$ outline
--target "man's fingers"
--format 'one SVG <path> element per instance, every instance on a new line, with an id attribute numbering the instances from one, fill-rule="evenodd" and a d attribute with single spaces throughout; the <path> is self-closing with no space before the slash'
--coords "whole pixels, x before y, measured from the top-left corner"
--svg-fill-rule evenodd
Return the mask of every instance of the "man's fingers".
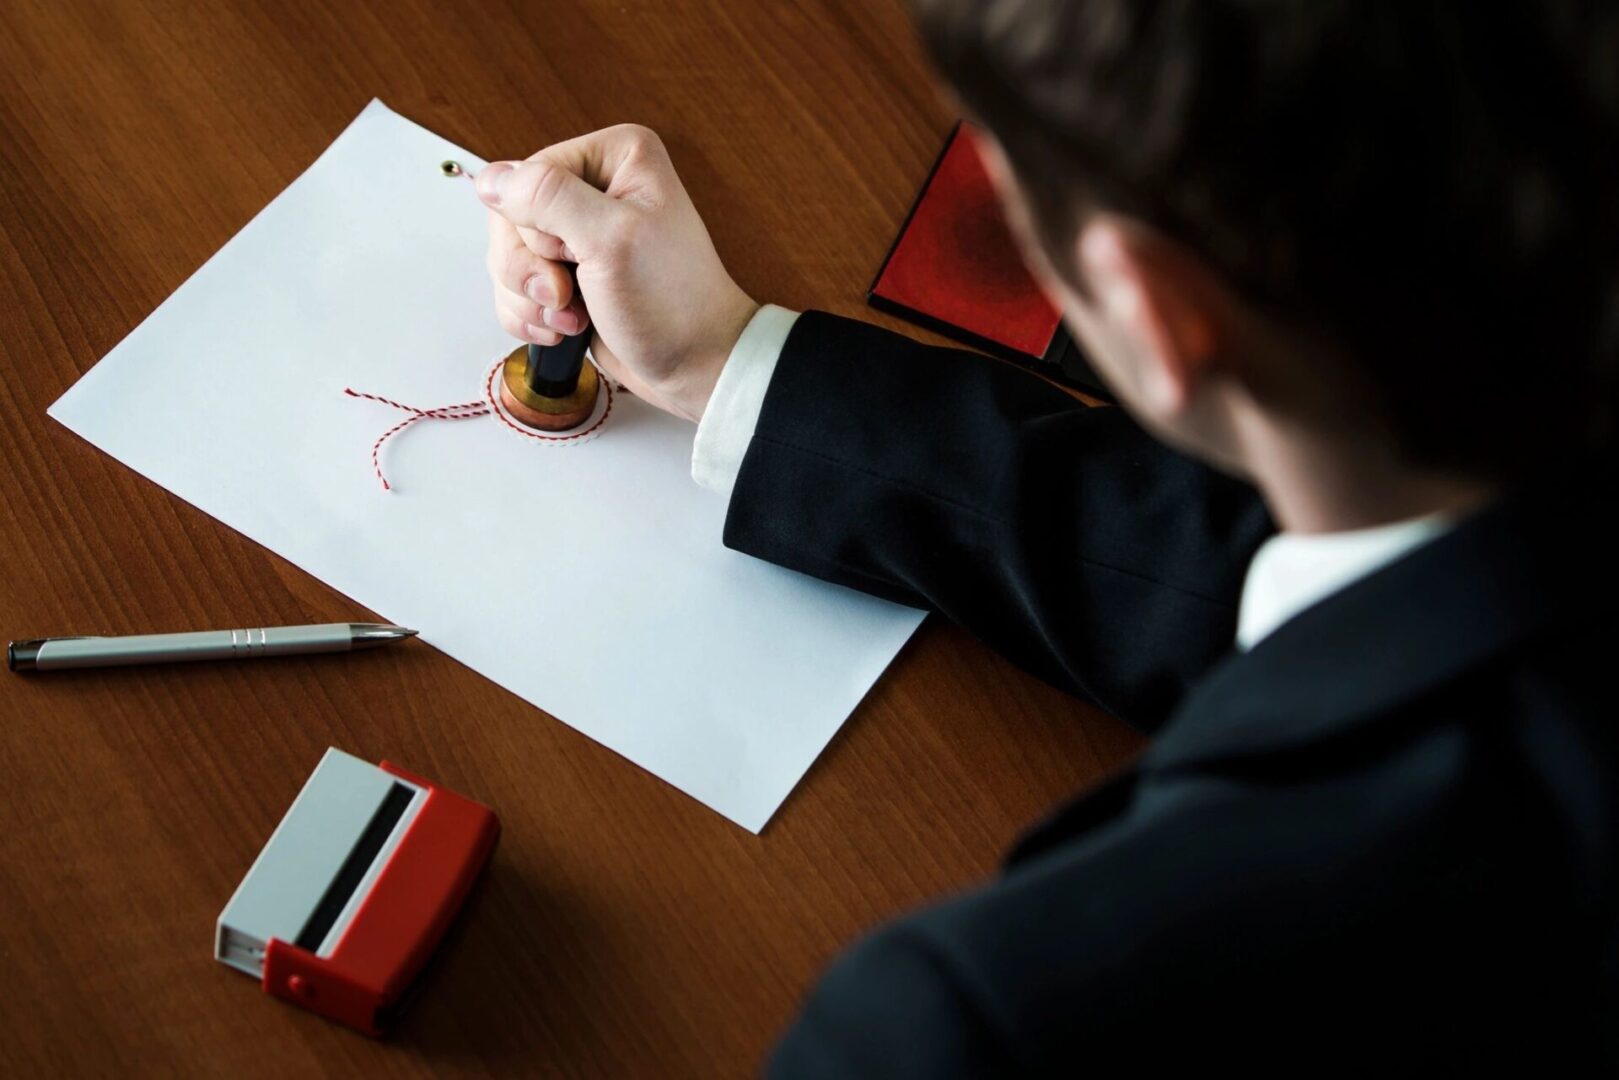
<path id="1" fill-rule="evenodd" d="M 654 131 L 626 123 L 550 146 L 523 162 L 493 162 L 477 175 L 477 190 L 481 198 L 517 226 L 555 237 L 577 258 L 582 243 L 588 247 L 632 211 L 630 205 L 656 204 L 665 186 L 675 181 L 664 146 Z M 552 258 L 560 255 L 530 243 L 535 250 Z"/>
<path id="2" fill-rule="evenodd" d="M 492 211 L 489 226 L 488 268 L 491 277 L 498 287 L 518 297 L 524 297 L 536 304 L 555 309 L 566 308 L 574 299 L 572 279 L 563 265 L 538 255 L 525 244 L 511 224 Z"/>
<path id="3" fill-rule="evenodd" d="M 571 308 L 558 310 L 538 307 L 525 300 L 514 300 L 506 293 L 496 304 L 497 319 L 507 332 L 523 340 L 543 345 L 555 345 L 565 336 L 572 336 L 588 328 L 588 319 Z"/>
<path id="4" fill-rule="evenodd" d="M 558 237 L 524 226 L 515 230 L 527 248 L 542 258 L 559 262 L 573 262 L 577 261 Z"/>
<path id="5" fill-rule="evenodd" d="M 591 321 L 564 262 L 592 263 L 628 252 L 652 210 L 681 189 L 659 139 L 646 128 L 622 125 L 550 147 L 524 162 L 493 162 L 480 171 L 475 182 L 479 196 L 490 208 L 488 270 L 495 283 L 496 312 L 503 330 L 520 340 L 549 346 L 564 336 L 589 332 Z M 620 378 L 632 382 L 636 376 L 626 370 Z"/>
<path id="6" fill-rule="evenodd" d="M 530 156 L 529 161 L 545 160 L 561 165 L 596 189 L 618 199 L 630 194 L 638 181 L 644 181 L 672 171 L 661 139 L 650 129 L 636 124 L 620 124 L 555 144 Z"/>
<path id="7" fill-rule="evenodd" d="M 521 163 L 495 162 L 478 173 L 477 188 L 480 197 L 510 223 L 556 237 L 575 254 L 589 247 L 592 238 L 610 233 L 617 219 L 629 210 L 559 164 L 542 158 Z"/>
<path id="8" fill-rule="evenodd" d="M 589 318 L 580 297 L 576 294 L 570 304 L 560 309 L 545 309 L 545 325 L 569 335 L 580 333 L 589 325 Z"/>
<path id="9" fill-rule="evenodd" d="M 561 334 L 577 333 L 586 325 L 582 305 L 565 267 L 536 256 L 518 239 L 514 227 L 491 212 L 488 266 L 494 284 L 497 316 L 505 331 L 520 339 L 540 344 L 556 344 Z"/>
<path id="10" fill-rule="evenodd" d="M 566 308 L 553 308 L 539 304 L 500 288 L 496 293 L 497 313 L 508 314 L 515 325 L 530 326 L 559 332 L 566 335 L 578 333 L 588 325 L 588 317 L 577 299 Z"/>
<path id="11" fill-rule="evenodd" d="M 497 317 L 504 331 L 513 337 L 526 342 L 543 345 L 554 345 L 561 341 L 563 335 L 553 329 L 528 323 L 505 306 L 497 303 Z"/>

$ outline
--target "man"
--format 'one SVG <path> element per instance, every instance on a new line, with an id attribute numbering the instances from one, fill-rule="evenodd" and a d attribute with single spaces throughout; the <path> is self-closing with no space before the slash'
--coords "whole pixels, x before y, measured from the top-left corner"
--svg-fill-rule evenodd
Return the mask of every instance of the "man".
<path id="1" fill-rule="evenodd" d="M 1491 4 L 1298 0 L 920 0 L 923 34 L 964 109 L 991 133 L 987 156 L 1029 262 L 1125 409 L 1089 409 L 1011 369 L 831 316 L 759 306 L 729 279 L 655 135 L 615 127 L 482 172 L 500 319 L 515 336 L 545 344 L 585 329 L 585 312 L 557 260 L 576 261 L 599 358 L 641 398 L 697 423 L 693 476 L 729 498 L 725 542 L 740 551 L 949 616 L 1039 675 L 1157 733 L 1138 766 L 1077 799 L 1020 843 L 1001 879 L 878 930 L 833 966 L 772 1059 L 779 1075 L 983 1075 L 1212 1061 L 1304 1071 L 1427 1063 L 1595 1066 L 1619 1057 L 1619 915 L 1614 854 L 1619 823 L 1612 437 L 1619 335 L 1619 22 L 1598 2 L 1527 0 Z"/>

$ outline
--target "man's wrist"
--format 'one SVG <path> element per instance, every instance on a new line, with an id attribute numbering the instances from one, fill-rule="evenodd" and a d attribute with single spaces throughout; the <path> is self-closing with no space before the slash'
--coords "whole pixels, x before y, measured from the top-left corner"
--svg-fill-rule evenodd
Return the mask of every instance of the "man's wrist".
<path id="1" fill-rule="evenodd" d="M 666 386 L 664 393 L 665 400 L 676 414 L 695 423 L 701 422 L 718 381 L 738 341 L 762 306 L 750 297 L 738 290 L 737 300 L 714 334 L 714 344 L 702 350 L 681 368 L 678 385 Z"/>

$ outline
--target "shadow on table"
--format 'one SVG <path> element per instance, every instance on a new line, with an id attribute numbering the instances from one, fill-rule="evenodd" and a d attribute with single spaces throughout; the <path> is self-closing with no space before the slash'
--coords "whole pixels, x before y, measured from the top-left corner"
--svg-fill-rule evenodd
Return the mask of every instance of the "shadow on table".
<path id="1" fill-rule="evenodd" d="M 597 1071 L 612 1060 L 611 1048 L 602 1046 L 601 1016 L 591 1016 L 586 998 L 601 996 L 583 993 L 576 977 L 582 959 L 600 948 L 605 935 L 600 916 L 581 899 L 528 881 L 511 861 L 502 861 L 498 847 L 494 859 L 415 987 L 389 1040 L 396 1048 L 430 1063 L 476 1065 L 499 1073 Z"/>

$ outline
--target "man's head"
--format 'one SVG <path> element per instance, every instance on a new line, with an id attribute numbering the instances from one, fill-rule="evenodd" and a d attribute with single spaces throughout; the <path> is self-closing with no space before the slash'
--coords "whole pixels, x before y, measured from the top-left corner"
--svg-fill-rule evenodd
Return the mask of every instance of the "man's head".
<path id="1" fill-rule="evenodd" d="M 962 104 L 992 135 L 989 155 L 1025 250 L 1103 375 L 1138 416 L 1166 438 L 1238 471 L 1251 470 L 1256 423 L 1356 438 L 1418 468 L 1501 481 L 1610 438 L 1619 342 L 1619 15 L 1597 0 L 915 0 L 925 41 Z"/>

